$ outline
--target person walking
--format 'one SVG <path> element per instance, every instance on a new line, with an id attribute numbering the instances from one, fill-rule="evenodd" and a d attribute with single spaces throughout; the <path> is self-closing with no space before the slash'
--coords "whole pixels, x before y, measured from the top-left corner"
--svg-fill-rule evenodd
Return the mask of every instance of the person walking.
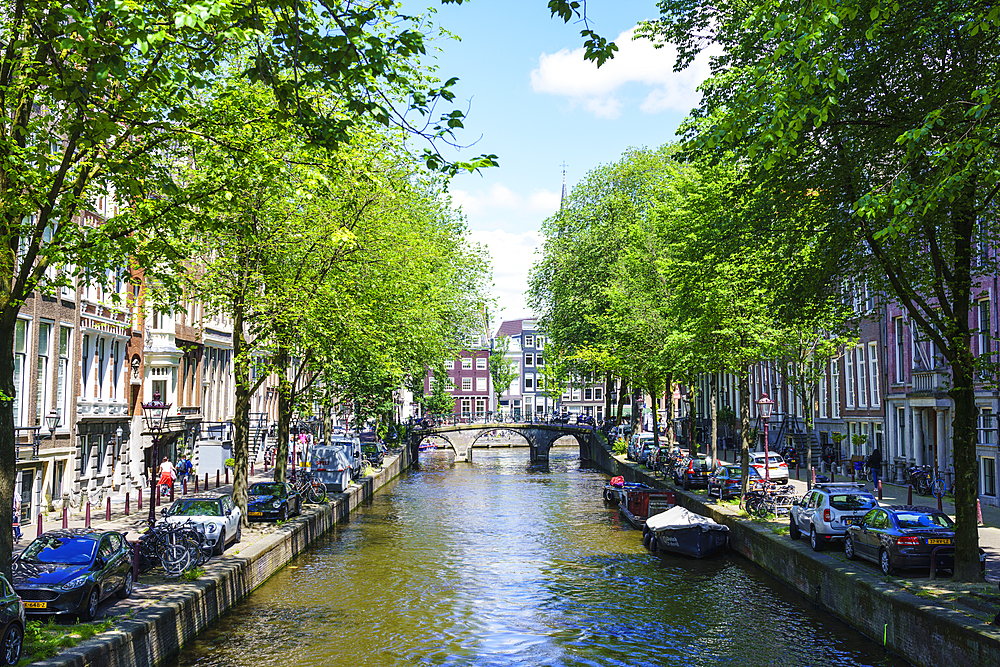
<path id="1" fill-rule="evenodd" d="M 189 455 L 185 455 L 181 462 L 178 465 L 178 469 L 179 477 L 182 483 L 187 481 L 193 470 L 193 465 L 190 459 Z"/>
<path id="2" fill-rule="evenodd" d="M 868 466 L 872 473 L 873 488 L 877 490 L 879 485 L 879 481 L 882 465 L 882 456 L 879 448 L 876 444 L 876 446 L 868 457 Z"/>
<path id="3" fill-rule="evenodd" d="M 162 462 L 159 468 L 160 475 L 158 484 L 159 484 L 161 497 L 168 494 L 173 485 L 174 480 L 176 477 L 176 471 L 172 463 L 170 462 L 168 457 L 163 457 Z"/>
<path id="4" fill-rule="evenodd" d="M 20 523 L 20 517 L 22 502 L 22 498 L 18 490 L 15 488 L 13 502 L 13 511 L 12 524 L 14 541 L 17 542 L 21 540 L 23 536 Z"/>

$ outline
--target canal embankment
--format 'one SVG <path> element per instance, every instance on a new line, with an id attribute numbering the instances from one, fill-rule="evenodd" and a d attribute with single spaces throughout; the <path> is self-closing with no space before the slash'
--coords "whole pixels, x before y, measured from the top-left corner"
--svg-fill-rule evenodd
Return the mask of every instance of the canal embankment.
<path id="1" fill-rule="evenodd" d="M 224 557 L 214 559 L 204 566 L 204 573 L 194 581 L 175 580 L 155 586 L 155 603 L 136 608 L 123 618 L 117 618 L 113 628 L 51 658 L 31 663 L 43 667 L 155 667 L 162 664 L 304 550 L 378 490 L 410 467 L 412 460 L 409 450 L 404 448 L 399 453 L 387 458 L 381 469 L 360 480 L 346 492 L 332 495 L 327 503 L 319 505 L 305 505 L 301 515 L 268 530 L 250 544 L 230 549 Z"/>
<path id="2" fill-rule="evenodd" d="M 954 664 L 981 665 L 1000 665 L 1000 628 L 990 623 L 997 611 L 995 582 L 979 585 L 952 584 L 947 580 L 930 581 L 924 576 L 885 577 L 870 564 L 850 561 L 836 549 L 814 553 L 804 541 L 793 541 L 787 535 L 787 519 L 769 522 L 748 518 L 737 506 L 708 499 L 703 493 L 674 489 L 680 505 L 730 527 L 730 548 L 821 607 L 918 667 L 937 667 Z M 640 466 L 598 448 L 593 462 L 610 474 L 657 487 L 673 486 Z"/>

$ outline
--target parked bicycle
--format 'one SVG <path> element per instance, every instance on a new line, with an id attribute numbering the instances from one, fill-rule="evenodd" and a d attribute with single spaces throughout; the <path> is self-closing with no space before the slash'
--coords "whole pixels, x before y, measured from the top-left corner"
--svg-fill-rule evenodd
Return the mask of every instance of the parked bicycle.
<path id="1" fill-rule="evenodd" d="M 295 471 L 289 476 L 289 480 L 304 499 L 308 502 L 316 504 L 325 502 L 327 499 L 327 490 L 325 484 L 319 480 L 316 474 L 313 471 L 300 469 Z"/>
<path id="2" fill-rule="evenodd" d="M 135 546 L 138 557 L 138 566 L 141 571 L 146 571 L 157 565 L 161 566 L 167 576 L 178 577 L 189 569 L 202 565 L 211 557 L 212 547 L 194 523 L 188 522 L 171 524 L 164 521 L 156 522 L 147 519 L 138 523 L 139 539 Z"/>

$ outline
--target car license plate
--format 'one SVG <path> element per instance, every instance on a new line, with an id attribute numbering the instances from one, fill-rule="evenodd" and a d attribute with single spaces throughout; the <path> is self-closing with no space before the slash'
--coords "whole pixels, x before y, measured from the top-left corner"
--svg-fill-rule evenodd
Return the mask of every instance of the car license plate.
<path id="1" fill-rule="evenodd" d="M 249 512 L 249 516 L 262 516 L 263 514 L 263 512 Z"/>
<path id="2" fill-rule="evenodd" d="M 849 516 L 845 517 L 842 517 L 842 520 L 845 525 L 852 525 L 857 519 L 857 517 Z"/>
<path id="3" fill-rule="evenodd" d="M 928 539 L 928 544 L 933 545 L 950 545 L 952 540 L 948 539 Z"/>
<path id="4" fill-rule="evenodd" d="M 43 601 L 25 601 L 24 604 L 25 608 L 38 609 L 46 609 L 47 603 Z"/>

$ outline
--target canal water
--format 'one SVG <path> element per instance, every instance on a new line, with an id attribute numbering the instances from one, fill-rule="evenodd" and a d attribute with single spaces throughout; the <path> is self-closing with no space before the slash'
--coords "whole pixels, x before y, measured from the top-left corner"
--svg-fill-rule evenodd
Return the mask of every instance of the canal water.
<path id="1" fill-rule="evenodd" d="M 421 452 L 419 467 L 398 478 L 270 580 L 180 654 L 172 664 L 178 667 L 429 666 L 555 665 L 560 666 L 732 666 L 833 667 L 873 666 L 902 667 L 908 665 L 737 556 L 702 560 L 651 556 L 642 546 L 640 532 L 624 528 L 616 510 L 600 500 L 606 474 L 580 467 L 576 448 L 554 448 L 548 470 L 529 469 L 526 449 L 475 450 L 472 463 L 454 463 L 450 452 Z"/>

